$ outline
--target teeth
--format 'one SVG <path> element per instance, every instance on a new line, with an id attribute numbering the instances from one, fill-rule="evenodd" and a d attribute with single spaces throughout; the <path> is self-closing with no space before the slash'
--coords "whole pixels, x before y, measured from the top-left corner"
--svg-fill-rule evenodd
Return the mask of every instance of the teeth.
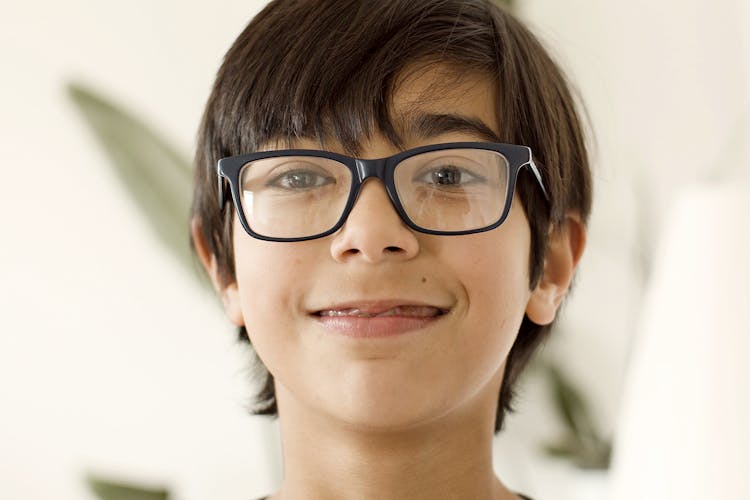
<path id="1" fill-rule="evenodd" d="M 335 316 L 339 317 L 348 316 L 355 316 L 372 317 L 373 315 L 366 314 L 357 309 L 346 309 L 344 310 L 329 310 L 321 311 L 320 314 L 322 316 Z"/>
<path id="2" fill-rule="evenodd" d="M 326 310 L 319 312 L 320 316 L 337 317 L 361 317 L 365 318 L 395 316 L 420 317 L 435 317 L 441 314 L 440 310 L 431 306 L 398 306 L 378 314 L 366 313 L 356 308 L 339 310 Z"/>

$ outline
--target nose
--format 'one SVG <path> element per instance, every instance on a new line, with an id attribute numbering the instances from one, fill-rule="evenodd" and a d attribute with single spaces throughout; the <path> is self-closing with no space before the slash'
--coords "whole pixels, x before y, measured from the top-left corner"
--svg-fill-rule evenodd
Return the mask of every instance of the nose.
<path id="1" fill-rule="evenodd" d="M 335 261 L 346 262 L 356 258 L 368 263 L 377 263 L 387 260 L 408 260 L 419 254 L 419 244 L 416 234 L 403 221 L 393 206 L 382 182 L 377 179 L 367 179 L 362 186 L 355 204 L 342 228 L 335 234 L 331 246 L 331 252 Z"/>

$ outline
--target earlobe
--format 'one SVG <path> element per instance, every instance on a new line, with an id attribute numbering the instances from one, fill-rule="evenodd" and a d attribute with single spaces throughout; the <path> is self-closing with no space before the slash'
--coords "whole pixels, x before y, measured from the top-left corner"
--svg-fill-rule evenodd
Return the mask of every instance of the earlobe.
<path id="1" fill-rule="evenodd" d="M 235 282 L 224 285 L 219 275 L 219 271 L 216 256 L 212 253 L 204 239 L 201 229 L 201 222 L 198 217 L 194 217 L 191 221 L 190 226 L 191 234 L 194 245 L 199 258 L 211 281 L 214 288 L 221 298 L 226 313 L 231 322 L 237 326 L 245 326 L 240 304 L 241 304 L 238 288 Z"/>
<path id="2" fill-rule="evenodd" d="M 545 255 L 543 273 L 527 304 L 526 314 L 531 321 L 540 325 L 550 324 L 554 320 L 558 310 L 568 292 L 578 263 L 583 253 L 586 242 L 586 230 L 578 214 L 570 212 L 566 217 L 564 224 L 550 229 L 547 251 Z"/>
<path id="3" fill-rule="evenodd" d="M 245 326 L 244 317 L 242 313 L 240 297 L 238 288 L 236 282 L 230 284 L 223 289 L 220 293 L 225 312 L 230 321 L 236 326 Z"/>

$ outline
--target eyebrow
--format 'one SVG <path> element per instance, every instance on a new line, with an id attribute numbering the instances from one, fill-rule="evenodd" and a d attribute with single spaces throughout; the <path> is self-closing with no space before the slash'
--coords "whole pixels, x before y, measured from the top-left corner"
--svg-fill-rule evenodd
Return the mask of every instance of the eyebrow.
<path id="1" fill-rule="evenodd" d="M 407 123 L 406 130 L 409 134 L 417 137 L 426 139 L 453 132 L 461 132 L 479 136 L 483 139 L 492 142 L 500 142 L 498 135 L 485 123 L 481 119 L 457 114 L 418 114 L 408 117 L 406 121 Z"/>

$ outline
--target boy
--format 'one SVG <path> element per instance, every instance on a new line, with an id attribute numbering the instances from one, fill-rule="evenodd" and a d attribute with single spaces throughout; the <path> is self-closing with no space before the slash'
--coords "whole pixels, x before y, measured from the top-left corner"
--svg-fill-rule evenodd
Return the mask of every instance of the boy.
<path id="1" fill-rule="evenodd" d="M 531 34 L 519 22 L 487 0 L 277 0 L 258 14 L 230 48 L 218 73 L 200 129 L 196 159 L 196 181 L 191 228 L 192 243 L 222 300 L 227 314 L 268 370 L 255 413 L 279 416 L 285 471 L 281 488 L 270 499 L 519 499 L 493 473 L 492 440 L 512 406 L 512 387 L 534 350 L 548 335 L 585 246 L 585 227 L 591 204 L 590 172 L 579 120 L 563 76 Z"/>

